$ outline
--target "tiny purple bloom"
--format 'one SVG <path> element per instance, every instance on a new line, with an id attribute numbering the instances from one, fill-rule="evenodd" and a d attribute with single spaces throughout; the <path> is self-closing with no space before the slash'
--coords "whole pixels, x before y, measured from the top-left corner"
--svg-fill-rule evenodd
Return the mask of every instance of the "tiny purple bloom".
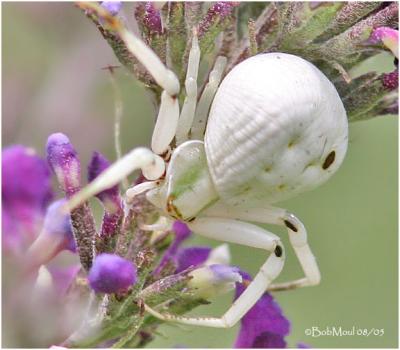
<path id="1" fill-rule="evenodd" d="M 71 143 L 67 136 L 61 133 L 55 133 L 49 136 L 46 147 L 48 163 L 54 172 L 63 191 L 66 193 L 67 197 L 70 197 L 80 189 L 80 179 L 81 175 L 80 162 L 77 156 L 77 153 Z"/>
<path id="2" fill-rule="evenodd" d="M 177 266 L 176 273 L 181 272 L 192 266 L 197 267 L 203 264 L 207 260 L 212 249 L 208 247 L 187 247 L 189 248 L 184 248 L 178 251 L 176 255 Z"/>
<path id="3" fill-rule="evenodd" d="M 238 272 L 239 274 L 239 268 L 231 266 L 218 264 L 208 266 L 213 273 L 216 279 L 221 281 L 226 280 L 231 280 L 232 274 L 233 273 L 237 274 Z"/>
<path id="4" fill-rule="evenodd" d="M 304 343 L 301 342 L 297 344 L 297 348 L 302 349 L 308 349 L 312 348 L 308 345 Z"/>
<path id="5" fill-rule="evenodd" d="M 147 1 L 145 5 L 144 24 L 151 33 L 156 33 L 161 34 L 162 32 L 162 25 L 160 12 L 154 5 L 151 1 Z"/>
<path id="6" fill-rule="evenodd" d="M 76 277 L 81 268 L 81 265 L 73 265 L 65 267 L 51 266 L 47 266 L 47 270 L 48 269 L 52 277 L 53 283 L 55 290 L 58 295 L 62 296 L 66 295 L 69 288 Z"/>
<path id="7" fill-rule="evenodd" d="M 16 252 L 21 251 L 36 238 L 38 232 L 38 228 L 43 218 L 46 208 L 50 201 L 53 195 L 51 187 L 50 169 L 44 160 L 37 156 L 33 150 L 20 145 L 16 145 L 5 148 L 2 153 L 2 226 L 3 248 Z"/>
<path id="8" fill-rule="evenodd" d="M 175 261 L 177 252 L 183 241 L 187 239 L 192 233 L 188 227 L 184 222 L 176 220 L 173 224 L 172 229 L 175 233 L 175 237 L 172 243 L 165 252 L 158 266 L 154 271 L 153 274 L 156 275 L 171 261 Z"/>
<path id="9" fill-rule="evenodd" d="M 380 27 L 373 30 L 367 42 L 374 45 L 382 44 L 386 47 L 391 50 L 394 56 L 398 57 L 399 45 L 399 39 L 398 30 L 393 29 L 389 27 Z"/>
<path id="10" fill-rule="evenodd" d="M 213 265 L 200 267 L 192 271 L 188 274 L 192 277 L 188 283 L 188 287 L 191 288 L 193 293 L 197 296 L 205 299 L 209 299 L 232 290 L 235 288 L 235 284 L 242 281 L 242 278 L 238 268 L 226 265 L 215 264 Z"/>
<path id="11" fill-rule="evenodd" d="M 283 314 L 278 304 L 277 304 L 269 293 L 265 293 L 241 320 L 241 326 L 236 340 L 234 346 L 236 348 L 285 348 L 286 344 L 284 337 L 290 332 L 290 324 Z M 246 287 L 242 284 L 237 284 L 235 298 L 236 300 L 244 291 Z M 245 272 L 240 271 L 244 281 L 251 281 L 251 276 Z"/>
<path id="12" fill-rule="evenodd" d="M 51 204 L 47 209 L 43 227 L 44 233 L 60 240 L 60 249 L 64 249 L 68 250 L 72 252 L 76 252 L 76 244 L 73 236 L 71 223 L 70 219 L 70 215 L 62 212 L 62 208 L 66 201 L 65 199 L 61 199 Z"/>
<path id="13" fill-rule="evenodd" d="M 117 255 L 104 253 L 97 256 L 90 270 L 88 278 L 90 286 L 95 292 L 102 293 L 116 293 L 125 291 L 136 282 L 137 274 L 136 266 L 132 262 Z"/>
<path id="14" fill-rule="evenodd" d="M 203 36 L 215 23 L 221 22 L 225 20 L 232 12 L 234 8 L 239 5 L 239 2 L 232 2 L 218 1 L 211 6 L 203 19 L 199 24 L 199 37 Z"/>
<path id="15" fill-rule="evenodd" d="M 122 2 L 120 1 L 102 1 L 101 4 L 101 6 L 107 10 L 112 16 L 116 16 L 120 11 L 122 7 Z"/>
<path id="16" fill-rule="evenodd" d="M 383 74 L 382 79 L 382 83 L 385 88 L 391 91 L 394 90 L 398 89 L 399 83 L 398 79 L 399 77 L 399 73 L 397 69 L 395 71 L 388 73 Z"/>
<path id="17" fill-rule="evenodd" d="M 191 234 L 191 232 L 189 228 L 186 223 L 182 222 L 183 221 L 176 220 L 173 224 L 172 228 L 175 233 L 176 239 L 179 243 L 188 238 Z"/>
<path id="18" fill-rule="evenodd" d="M 116 185 L 99 193 L 96 196 L 103 204 L 109 212 L 113 212 L 117 211 L 122 208 L 118 185 Z M 91 160 L 88 166 L 88 181 L 91 182 L 97 177 L 106 169 L 110 166 L 110 162 L 99 152 L 94 152 L 92 156 Z"/>
<path id="19" fill-rule="evenodd" d="M 117 231 L 121 222 L 123 214 L 123 207 L 119 192 L 119 187 L 116 185 L 97 194 L 96 196 L 102 203 L 105 209 L 105 213 L 103 217 L 101 232 L 101 236 L 113 236 Z M 110 166 L 110 162 L 99 152 L 94 152 L 88 167 L 88 181 L 91 182 Z"/>

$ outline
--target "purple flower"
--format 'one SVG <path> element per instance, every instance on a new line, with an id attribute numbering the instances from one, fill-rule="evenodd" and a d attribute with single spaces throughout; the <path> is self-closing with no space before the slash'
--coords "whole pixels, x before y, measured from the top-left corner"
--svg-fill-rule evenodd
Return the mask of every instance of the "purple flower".
<path id="1" fill-rule="evenodd" d="M 46 264 L 59 253 L 64 250 L 68 250 L 72 252 L 76 252 L 76 246 L 72 231 L 72 228 L 70 220 L 70 215 L 62 212 L 62 208 L 66 201 L 64 198 L 53 203 L 48 207 L 41 232 L 37 238 L 29 248 L 26 253 L 24 267 L 27 273 L 36 272 L 41 266 Z"/>
<path id="2" fill-rule="evenodd" d="M 101 236 L 108 237 L 115 235 L 118 231 L 122 221 L 123 212 L 123 208 L 118 185 L 116 185 L 99 193 L 96 196 L 102 203 L 105 209 L 105 213 L 103 219 L 101 231 Z M 94 152 L 88 167 L 88 181 L 91 182 L 110 166 L 110 162 L 99 152 Z"/>
<path id="3" fill-rule="evenodd" d="M 185 223 L 177 220 L 173 224 L 172 229 L 175 233 L 175 237 L 172 243 L 165 252 L 158 266 L 153 273 L 155 275 L 159 274 L 162 269 L 171 261 L 175 262 L 177 253 L 179 248 L 184 240 L 185 240 L 191 235 L 191 231 Z"/>
<path id="4" fill-rule="evenodd" d="M 395 71 L 388 73 L 383 74 L 382 77 L 382 83 L 385 88 L 391 91 L 397 89 L 399 84 L 398 80 L 399 76 L 398 78 L 399 73 L 397 69 Z"/>
<path id="5" fill-rule="evenodd" d="M 283 314 L 278 304 L 277 304 L 269 293 L 265 293 L 241 320 L 241 326 L 236 340 L 234 346 L 236 348 L 286 348 L 286 342 L 284 338 L 290 332 L 290 324 Z M 236 284 L 236 289 L 235 300 L 245 291 L 245 284 Z M 244 281 L 251 282 L 251 276 L 245 272 L 241 271 L 240 273 Z"/>
<path id="6" fill-rule="evenodd" d="M 51 266 L 47 266 L 48 271 L 49 271 L 52 277 L 53 283 L 55 290 L 58 295 L 63 296 L 67 293 L 68 289 L 76 277 L 81 268 L 81 265 L 74 265 L 65 267 Z"/>
<path id="7" fill-rule="evenodd" d="M 117 293 L 125 291 L 136 282 L 137 276 L 136 266 L 130 261 L 123 258 L 117 255 L 104 253 L 97 256 L 90 270 L 88 278 L 91 288 L 95 291 L 101 293 Z"/>
<path id="8" fill-rule="evenodd" d="M 47 147 L 46 145 L 48 163 L 54 172 L 62 189 L 66 194 L 68 198 L 80 190 L 80 179 L 81 175 L 80 162 L 76 152 L 67 136 L 61 133 L 55 133 L 50 135 L 47 141 Z"/>
<path id="9" fill-rule="evenodd" d="M 203 20 L 199 24 L 199 34 L 198 32 L 199 37 L 203 36 L 205 33 L 217 23 L 223 22 L 232 12 L 234 8 L 240 4 L 237 2 L 230 2 L 220 1 L 213 4 L 209 9 Z"/>
<path id="10" fill-rule="evenodd" d="M 192 289 L 193 294 L 201 298 L 208 299 L 218 295 L 223 294 L 235 288 L 235 283 L 243 281 L 238 268 L 226 265 L 215 264 L 213 265 L 200 267 L 190 272 L 189 274 L 192 278 L 188 281 L 188 287 Z"/>
<path id="11" fill-rule="evenodd" d="M 35 151 L 20 145 L 15 145 L 4 149 L 2 153 L 2 226 L 3 248 L 15 252 L 13 253 L 22 252 L 36 237 L 47 206 L 53 196 L 51 186 L 50 171 L 45 161 L 36 155 Z"/>
<path id="12" fill-rule="evenodd" d="M 114 186 L 99 193 L 96 196 L 102 203 L 105 207 L 107 211 L 112 213 L 122 209 L 121 199 L 120 197 L 118 184 Z M 110 166 L 110 162 L 99 152 L 94 152 L 92 156 L 91 160 L 88 166 L 88 181 L 91 182 L 97 177 L 106 169 Z"/>
<path id="13" fill-rule="evenodd" d="M 120 1 L 102 1 L 101 4 L 101 6 L 107 10 L 112 16 L 116 16 L 120 11 L 122 7 L 122 2 Z"/>
<path id="14" fill-rule="evenodd" d="M 176 273 L 182 272 L 191 266 L 197 267 L 203 264 L 208 258 L 211 251 L 211 247 L 187 247 L 189 248 L 180 249 L 176 255 L 177 266 Z"/>
<path id="15" fill-rule="evenodd" d="M 153 3 L 149 1 L 150 2 L 146 2 L 145 7 L 145 11 L 143 23 L 147 27 L 151 34 L 152 33 L 156 33 L 161 34 L 162 32 L 162 25 L 160 11 L 156 9 Z"/>
<path id="16" fill-rule="evenodd" d="M 381 44 L 390 49 L 394 56 L 398 58 L 399 44 L 398 30 L 393 29 L 389 27 L 380 27 L 373 30 L 368 40 L 368 44 L 376 45 Z"/>
<path id="17" fill-rule="evenodd" d="M 76 252 L 76 244 L 73 236 L 71 223 L 70 219 L 70 215 L 63 213 L 62 209 L 66 202 L 64 198 L 51 204 L 47 209 L 47 210 L 43 226 L 43 233 L 52 237 L 59 242 L 60 249 L 68 250 L 72 252 Z"/>

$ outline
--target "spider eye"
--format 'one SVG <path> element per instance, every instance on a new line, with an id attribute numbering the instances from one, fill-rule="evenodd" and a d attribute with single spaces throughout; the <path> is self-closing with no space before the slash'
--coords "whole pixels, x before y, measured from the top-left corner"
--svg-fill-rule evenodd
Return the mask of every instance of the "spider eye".
<path id="1" fill-rule="evenodd" d="M 335 159 L 335 155 L 336 155 L 335 151 L 331 151 L 326 158 L 322 166 L 323 169 L 325 170 L 329 168 L 334 161 Z"/>

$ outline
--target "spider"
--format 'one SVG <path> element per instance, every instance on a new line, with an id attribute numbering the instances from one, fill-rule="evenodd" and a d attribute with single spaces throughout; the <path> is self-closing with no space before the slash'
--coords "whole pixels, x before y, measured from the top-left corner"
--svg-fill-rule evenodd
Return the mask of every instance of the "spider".
<path id="1" fill-rule="evenodd" d="M 162 313 L 145 305 L 147 311 L 159 319 L 194 325 L 226 328 L 235 325 L 266 291 L 281 290 L 316 285 L 320 282 L 320 272 L 307 241 L 307 232 L 302 222 L 293 214 L 272 204 L 316 187 L 327 180 L 340 166 L 346 153 L 348 140 L 348 124 L 345 109 L 333 84 L 312 64 L 299 57 L 283 53 L 263 53 L 247 59 L 232 69 L 220 83 L 226 63 L 226 57 L 218 57 L 206 87 L 197 104 L 197 79 L 200 57 L 197 35 L 194 29 L 185 83 L 186 95 L 181 111 L 177 97 L 180 90 L 178 79 L 146 44 L 112 18 L 108 18 L 108 23 L 118 33 L 129 49 L 146 68 L 163 90 L 158 116 L 152 137 L 151 149 L 137 147 L 115 163 L 69 201 L 69 210 L 94 195 L 118 183 L 135 170 L 141 169 L 147 181 L 133 187 L 126 192 L 127 202 L 140 193 L 146 192 L 146 198 L 159 209 L 163 220 L 145 228 L 152 230 L 176 219 L 186 222 L 192 231 L 205 237 L 266 250 L 269 256 L 245 291 L 220 318 L 180 316 Z M 284 266 L 285 254 L 283 244 L 278 236 L 247 221 L 286 226 L 291 243 L 304 273 L 303 278 L 283 283 L 272 284 Z"/>

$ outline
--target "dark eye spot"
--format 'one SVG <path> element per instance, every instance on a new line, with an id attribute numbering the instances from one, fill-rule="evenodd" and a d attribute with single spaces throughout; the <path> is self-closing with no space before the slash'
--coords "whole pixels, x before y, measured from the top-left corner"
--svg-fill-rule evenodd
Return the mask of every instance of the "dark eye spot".
<path id="1" fill-rule="evenodd" d="M 326 158 L 322 166 L 323 169 L 325 170 L 329 168 L 334 161 L 335 159 L 335 155 L 336 155 L 335 151 L 331 151 Z"/>
<path id="2" fill-rule="evenodd" d="M 284 220 L 284 222 L 287 228 L 288 228 L 294 232 L 298 232 L 298 228 L 293 224 L 289 221 L 288 220 Z"/>
<path id="3" fill-rule="evenodd" d="M 282 247 L 278 245 L 277 245 L 274 252 L 277 257 L 281 257 L 283 252 L 282 249 Z"/>

